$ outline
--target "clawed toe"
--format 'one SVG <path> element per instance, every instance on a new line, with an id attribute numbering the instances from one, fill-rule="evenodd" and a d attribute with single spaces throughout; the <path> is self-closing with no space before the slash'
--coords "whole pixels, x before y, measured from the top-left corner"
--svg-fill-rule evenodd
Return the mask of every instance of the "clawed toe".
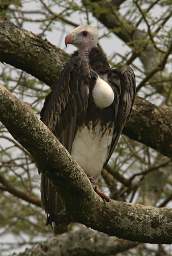
<path id="1" fill-rule="evenodd" d="M 96 184 L 96 179 L 93 177 L 89 177 L 90 182 L 93 184 L 94 191 L 104 200 L 107 202 L 110 202 L 110 198 L 101 191 L 100 190 Z"/>

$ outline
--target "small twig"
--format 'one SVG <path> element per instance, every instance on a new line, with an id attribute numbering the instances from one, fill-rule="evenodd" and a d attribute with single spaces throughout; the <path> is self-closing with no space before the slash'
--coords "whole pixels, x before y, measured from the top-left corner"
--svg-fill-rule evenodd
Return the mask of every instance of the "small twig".
<path id="1" fill-rule="evenodd" d="M 52 15 L 53 19 L 58 19 L 65 23 L 66 24 L 70 25 L 74 27 L 77 27 L 78 25 L 78 24 L 69 20 L 65 18 L 64 17 L 64 16 L 54 13 L 44 2 L 43 0 L 40 0 L 41 3 L 48 12 Z"/>
<path id="2" fill-rule="evenodd" d="M 3 191 L 7 191 L 8 192 L 14 196 L 23 200 L 32 204 L 36 206 L 41 207 L 41 201 L 37 198 L 35 197 L 37 196 L 32 196 L 25 193 L 24 192 L 17 189 L 12 185 L 1 175 L 0 176 L 0 183 L 4 186 L 2 187 Z"/>
<path id="3" fill-rule="evenodd" d="M 150 5 L 145 11 L 147 13 L 161 0 L 157 0 L 155 1 L 151 4 Z M 136 24 L 136 27 L 138 27 L 143 19 L 143 15 Z M 138 4 L 138 3 L 137 2 L 137 4 Z"/>
<path id="4" fill-rule="evenodd" d="M 152 44 L 156 50 L 160 51 L 161 53 L 165 53 L 164 51 L 157 46 L 152 35 L 151 29 L 147 19 L 145 15 L 145 14 L 136 0 L 134 0 L 134 2 L 136 6 L 141 14 L 143 18 L 143 19 L 145 22 L 147 26 L 148 34 L 152 43 Z"/>
<path id="5" fill-rule="evenodd" d="M 136 89 L 137 93 L 145 84 L 147 82 L 158 72 L 163 70 L 166 64 L 168 58 L 172 51 L 172 43 L 171 43 L 169 48 L 167 52 L 165 53 L 163 58 L 159 64 L 143 79 L 137 87 Z"/>
<path id="6" fill-rule="evenodd" d="M 160 203 L 157 207 L 165 207 L 172 199 L 172 194 L 170 195 Z"/>
<path id="7" fill-rule="evenodd" d="M 164 167 L 170 163 L 171 161 L 169 158 L 168 160 L 158 165 L 154 166 L 153 166 L 142 172 L 136 173 L 132 175 L 129 179 L 130 182 L 132 182 L 134 178 L 140 176 L 144 176 L 150 173 L 159 169 L 160 168 Z"/>

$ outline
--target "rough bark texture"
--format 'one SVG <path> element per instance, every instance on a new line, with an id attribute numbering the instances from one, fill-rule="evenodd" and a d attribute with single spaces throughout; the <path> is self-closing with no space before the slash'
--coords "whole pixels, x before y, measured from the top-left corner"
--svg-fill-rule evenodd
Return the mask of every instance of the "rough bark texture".
<path id="1" fill-rule="evenodd" d="M 17 68 L 21 69 L 34 76 L 40 80 L 51 86 L 56 82 L 60 71 L 63 66 L 64 61 L 67 59 L 67 54 L 65 52 L 49 43 L 48 41 L 43 39 L 39 36 L 27 31 L 20 29 L 16 26 L 10 22 L 2 20 L 0 20 L 0 61 L 7 63 Z"/>
<path id="2" fill-rule="evenodd" d="M 86 175 L 78 165 L 77 163 L 72 160 L 69 154 L 50 131 L 36 116 L 28 106 L 22 103 L 2 86 L 0 88 L 0 121 L 6 126 L 9 131 L 31 154 L 35 161 L 41 168 L 44 174 L 48 176 L 52 180 L 54 184 L 59 186 L 63 193 L 65 199 L 67 210 L 73 222 L 79 222 L 110 235 L 115 235 L 121 238 L 127 239 L 135 241 L 154 243 L 172 243 L 172 209 L 162 208 L 147 207 L 140 205 L 133 205 L 117 201 L 105 202 L 95 193 Z"/>
<path id="3" fill-rule="evenodd" d="M 110 237 L 102 233 L 98 232 L 83 227 L 78 230 L 73 230 L 69 232 L 59 236 L 52 238 L 46 242 L 37 244 L 37 245 L 30 249 L 24 250 L 26 251 L 17 255 L 20 256 L 46 256 L 44 255 L 51 256 L 55 256 L 53 255 L 60 256 L 64 255 L 67 256 L 106 256 L 113 256 L 118 253 L 123 252 L 136 246 L 137 246 L 137 243 L 118 239 L 114 237 Z"/>
<path id="4" fill-rule="evenodd" d="M 134 105 L 131 117 L 124 130 L 124 134 L 125 134 L 131 138 L 141 142 L 155 149 L 165 155 L 171 158 L 172 156 L 172 109 L 166 106 L 158 107 L 143 99 L 144 98 L 137 97 Z"/>
<path id="5" fill-rule="evenodd" d="M 67 55 L 63 51 L 37 36 L 28 31 L 22 30 L 7 21 L 0 21 L 0 60 L 23 70 L 33 75 L 50 86 L 53 86 L 56 82 L 60 71 L 64 62 L 67 58 Z M 139 97 L 136 101 L 130 122 L 126 124 L 125 134 L 129 137 L 145 144 L 157 150 L 161 153 L 169 157 L 172 157 L 172 144 L 171 146 L 172 137 L 171 121 L 172 112 L 170 108 L 164 107 L 159 108 Z"/>

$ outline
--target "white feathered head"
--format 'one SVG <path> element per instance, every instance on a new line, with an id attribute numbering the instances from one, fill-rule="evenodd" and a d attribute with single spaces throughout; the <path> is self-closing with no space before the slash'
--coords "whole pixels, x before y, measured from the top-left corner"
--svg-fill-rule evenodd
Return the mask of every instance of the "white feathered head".
<path id="1" fill-rule="evenodd" d="M 76 28 L 69 34 L 65 37 L 65 42 L 66 46 L 69 44 L 71 44 L 75 46 L 79 49 L 81 50 L 88 49 L 88 50 L 92 48 L 97 46 L 98 42 L 98 35 L 97 28 L 93 26 L 87 25 L 82 25 Z"/>

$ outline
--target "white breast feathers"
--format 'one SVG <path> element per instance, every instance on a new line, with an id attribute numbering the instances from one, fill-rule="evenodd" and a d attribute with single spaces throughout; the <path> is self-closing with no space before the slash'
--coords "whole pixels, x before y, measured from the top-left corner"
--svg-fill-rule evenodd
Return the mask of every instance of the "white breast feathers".
<path id="1" fill-rule="evenodd" d="M 104 80 L 99 77 L 98 77 L 96 81 L 96 83 L 93 89 L 92 94 L 94 101 L 97 107 L 102 108 L 102 109 L 107 107 L 109 106 L 113 103 L 114 99 L 114 93 L 110 85 Z"/>
<path id="2" fill-rule="evenodd" d="M 91 124 L 91 122 L 88 129 L 88 127 L 84 125 L 78 129 L 73 143 L 72 148 L 71 154 L 74 160 L 76 160 L 79 164 L 84 170 L 89 177 L 98 177 L 102 171 L 103 165 L 107 157 L 109 146 L 111 145 L 113 129 L 112 128 L 106 129 L 106 130 L 102 135 L 102 128 L 100 123 L 99 123 L 93 128 Z"/>

